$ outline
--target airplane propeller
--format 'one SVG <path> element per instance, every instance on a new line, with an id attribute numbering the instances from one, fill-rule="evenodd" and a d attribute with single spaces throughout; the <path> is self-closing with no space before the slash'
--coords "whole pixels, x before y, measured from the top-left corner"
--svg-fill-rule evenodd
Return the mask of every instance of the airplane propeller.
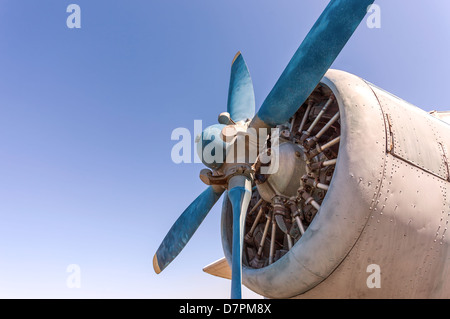
<path id="1" fill-rule="evenodd" d="M 255 113 L 255 100 L 253 86 L 248 68 L 242 56 L 241 52 L 238 52 L 232 61 L 231 72 L 228 96 L 227 111 L 230 115 L 231 118 L 234 123 L 247 120 L 248 119 L 252 119 Z"/>
<path id="2" fill-rule="evenodd" d="M 252 192 L 253 176 L 253 163 L 248 159 L 227 150 L 238 145 L 237 141 L 244 139 L 249 127 L 257 129 L 274 127 L 289 120 L 306 100 L 321 80 L 366 14 L 368 6 L 375 0 L 331 0 L 298 49 L 255 116 L 255 101 L 252 82 L 247 66 L 240 52 L 233 58 L 228 96 L 227 112 L 219 115 L 219 123 L 206 128 L 196 140 L 198 152 L 203 163 L 209 168 L 201 171 L 200 177 L 209 187 L 193 201 L 177 220 L 164 239 L 153 258 L 153 265 L 156 273 L 160 273 L 180 253 L 226 188 L 232 206 L 233 219 L 232 268 L 231 299 L 241 298 L 242 264 L 242 251 L 244 224 L 246 214 Z M 222 156 L 215 156 L 213 161 L 203 158 L 206 149 L 223 152 Z M 250 144 L 244 144 L 248 149 Z"/>

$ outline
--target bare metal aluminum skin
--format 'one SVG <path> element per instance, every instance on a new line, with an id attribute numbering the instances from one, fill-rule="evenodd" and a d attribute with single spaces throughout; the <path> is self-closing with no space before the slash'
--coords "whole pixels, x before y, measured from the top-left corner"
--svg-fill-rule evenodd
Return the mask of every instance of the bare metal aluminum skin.
<path id="1" fill-rule="evenodd" d="M 329 70 L 320 83 L 331 90 L 339 106 L 341 131 L 338 157 L 330 186 L 318 212 L 304 234 L 284 256 L 266 267 L 256 269 L 244 266 L 242 274 L 243 283 L 250 289 L 269 298 L 450 298 L 450 264 L 448 227 L 450 216 L 449 174 L 450 144 L 450 125 L 424 111 L 354 75 L 339 70 Z M 226 229 L 230 203 L 225 199 L 222 217 L 222 238 L 225 256 L 231 265 L 231 251 L 229 233 Z M 381 271 L 380 288 L 369 288 L 370 265 L 377 265 Z"/>

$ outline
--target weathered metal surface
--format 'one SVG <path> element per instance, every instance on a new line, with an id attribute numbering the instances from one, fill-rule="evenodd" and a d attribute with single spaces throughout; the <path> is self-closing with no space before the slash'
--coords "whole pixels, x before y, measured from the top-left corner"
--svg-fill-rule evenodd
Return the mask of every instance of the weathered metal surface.
<path id="1" fill-rule="evenodd" d="M 170 264 L 186 245 L 211 209 L 225 190 L 221 187 L 209 186 L 206 190 L 199 195 L 186 209 L 180 216 L 171 228 L 163 240 L 153 258 L 153 266 L 156 273 L 159 273 L 166 268 L 168 264 Z"/>
<path id="2" fill-rule="evenodd" d="M 353 75 L 338 70 L 329 70 L 321 83 L 333 92 L 339 105 L 341 130 L 339 152 L 333 177 L 319 212 L 301 237 L 285 255 L 268 266 L 257 269 L 247 266 L 243 268 L 243 284 L 256 292 L 270 298 L 287 298 L 296 296 L 302 298 L 450 298 L 450 276 L 449 241 L 447 231 L 450 218 L 450 201 L 447 162 L 450 139 L 450 127 L 426 113 Z M 225 257 L 230 258 L 229 203 L 225 199 L 222 216 L 222 234 Z M 381 270 L 381 288 L 370 288 L 367 283 L 370 265 L 377 265 Z M 319 162 L 314 165 L 320 168 L 323 164 Z"/>
<path id="3" fill-rule="evenodd" d="M 450 111 L 431 111 L 430 114 L 431 115 L 434 117 L 439 119 L 448 124 L 450 124 Z"/>
<path id="4" fill-rule="evenodd" d="M 348 255 L 339 266 L 324 282 L 300 297 L 310 298 L 450 298 L 449 242 L 446 236 L 449 219 L 449 214 L 448 183 L 421 169 L 410 165 L 394 156 L 387 154 L 383 171 L 382 184 L 370 209 L 369 218 L 357 242 Z M 367 270 L 369 266 L 374 264 L 380 266 L 380 288 L 369 288 L 366 283 L 370 274 Z"/>
<path id="5" fill-rule="evenodd" d="M 282 194 L 289 197 L 296 195 L 297 190 L 300 185 L 300 179 L 306 172 L 305 165 L 305 161 L 301 155 L 304 152 L 298 147 L 299 146 L 289 142 L 284 141 L 280 143 L 279 148 L 274 156 L 277 156 L 277 160 L 280 168 L 274 173 L 269 175 L 265 183 L 258 185 L 259 193 L 265 200 L 270 202 L 276 195 Z M 300 156 L 294 155 L 297 151 Z"/>
<path id="6" fill-rule="evenodd" d="M 231 279 L 231 269 L 225 257 L 222 258 L 208 265 L 203 268 L 203 271 L 211 275 L 212 275 L 226 279 Z"/>
<path id="7" fill-rule="evenodd" d="M 232 272 L 231 295 L 231 299 L 240 299 L 242 296 L 241 290 L 242 282 L 241 278 L 242 270 L 242 247 L 244 235 L 243 234 L 248 205 L 251 197 L 252 189 L 252 180 L 244 175 L 239 175 L 231 178 L 229 182 L 229 189 L 227 194 L 232 206 L 233 214 L 233 230 L 232 253 Z"/>
<path id="8" fill-rule="evenodd" d="M 234 122 L 243 121 L 253 118 L 255 111 L 255 100 L 252 81 L 246 64 L 242 56 L 241 52 L 238 52 L 232 61 L 227 107 L 227 112 L 230 114 L 231 118 Z"/>
<path id="9" fill-rule="evenodd" d="M 430 115 L 423 110 L 383 90 L 371 85 L 371 86 L 379 101 L 389 127 L 387 139 L 393 141 L 391 146 L 389 142 L 387 151 L 393 155 L 409 163 L 443 179 L 448 181 L 448 173 L 445 161 L 445 157 L 443 149 L 441 145 L 444 143 L 442 131 L 449 130 L 448 126 Z"/>

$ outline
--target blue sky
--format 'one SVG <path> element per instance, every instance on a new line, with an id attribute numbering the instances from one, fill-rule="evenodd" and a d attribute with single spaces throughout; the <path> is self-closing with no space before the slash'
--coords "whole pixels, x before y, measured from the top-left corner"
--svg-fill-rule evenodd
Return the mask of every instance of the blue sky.
<path id="1" fill-rule="evenodd" d="M 176 141 L 171 140 L 171 132 L 180 126 L 193 130 L 194 120 L 203 120 L 204 127 L 215 123 L 218 114 L 226 110 L 230 64 L 236 52 L 241 50 L 252 74 L 257 107 L 261 104 L 307 33 L 328 2 L 324 0 L 167 1 L 33 0 L 0 0 L 0 298 L 229 298 L 230 282 L 204 274 L 201 268 L 223 256 L 220 238 L 220 204 L 213 209 L 179 257 L 159 276 L 152 271 L 152 257 L 169 228 L 185 208 L 205 187 L 198 177 L 202 164 L 174 164 L 170 156 Z M 381 29 L 369 29 L 363 22 L 332 67 L 356 74 L 426 110 L 450 110 L 450 104 L 446 96 L 450 64 L 447 59 L 450 48 L 450 4 L 442 0 L 417 1 L 397 0 L 378 0 L 381 10 Z M 68 29 L 66 7 L 73 2 L 81 7 L 81 29 Z M 81 269 L 81 288 L 68 289 L 66 267 L 76 263 Z M 246 289 L 243 297 L 258 297 Z"/>

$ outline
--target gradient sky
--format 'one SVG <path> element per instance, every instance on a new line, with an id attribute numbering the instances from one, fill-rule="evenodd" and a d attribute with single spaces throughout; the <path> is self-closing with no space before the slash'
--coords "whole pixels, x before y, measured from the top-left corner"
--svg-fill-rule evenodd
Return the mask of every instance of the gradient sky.
<path id="1" fill-rule="evenodd" d="M 193 131 L 194 120 L 203 120 L 204 127 L 215 123 L 218 114 L 226 110 L 230 65 L 236 52 L 241 50 L 252 75 L 257 107 L 261 104 L 307 33 L 329 1 L 325 0 L 233 0 L 221 1 L 199 0 L 135 0 L 131 1 L 69 0 L 0 0 L 0 298 L 229 298 L 230 282 L 203 273 L 201 268 L 223 256 L 220 234 L 220 204 L 215 206 L 178 258 L 159 276 L 153 272 L 152 257 L 169 228 L 187 206 L 205 187 L 198 177 L 202 164 L 176 164 L 171 160 L 172 130 L 183 127 Z M 416 1 L 402 0 L 378 0 L 381 10 L 381 29 L 368 29 L 365 19 L 332 66 L 360 76 L 425 110 L 450 110 L 450 103 L 446 95 L 450 68 L 450 2 L 441 0 Z M 67 5 L 75 3 L 81 7 L 81 29 L 70 29 L 66 27 Z M 81 288 L 67 288 L 67 268 L 69 264 L 78 264 L 81 270 Z M 245 288 L 243 295 L 248 298 L 259 297 Z"/>

